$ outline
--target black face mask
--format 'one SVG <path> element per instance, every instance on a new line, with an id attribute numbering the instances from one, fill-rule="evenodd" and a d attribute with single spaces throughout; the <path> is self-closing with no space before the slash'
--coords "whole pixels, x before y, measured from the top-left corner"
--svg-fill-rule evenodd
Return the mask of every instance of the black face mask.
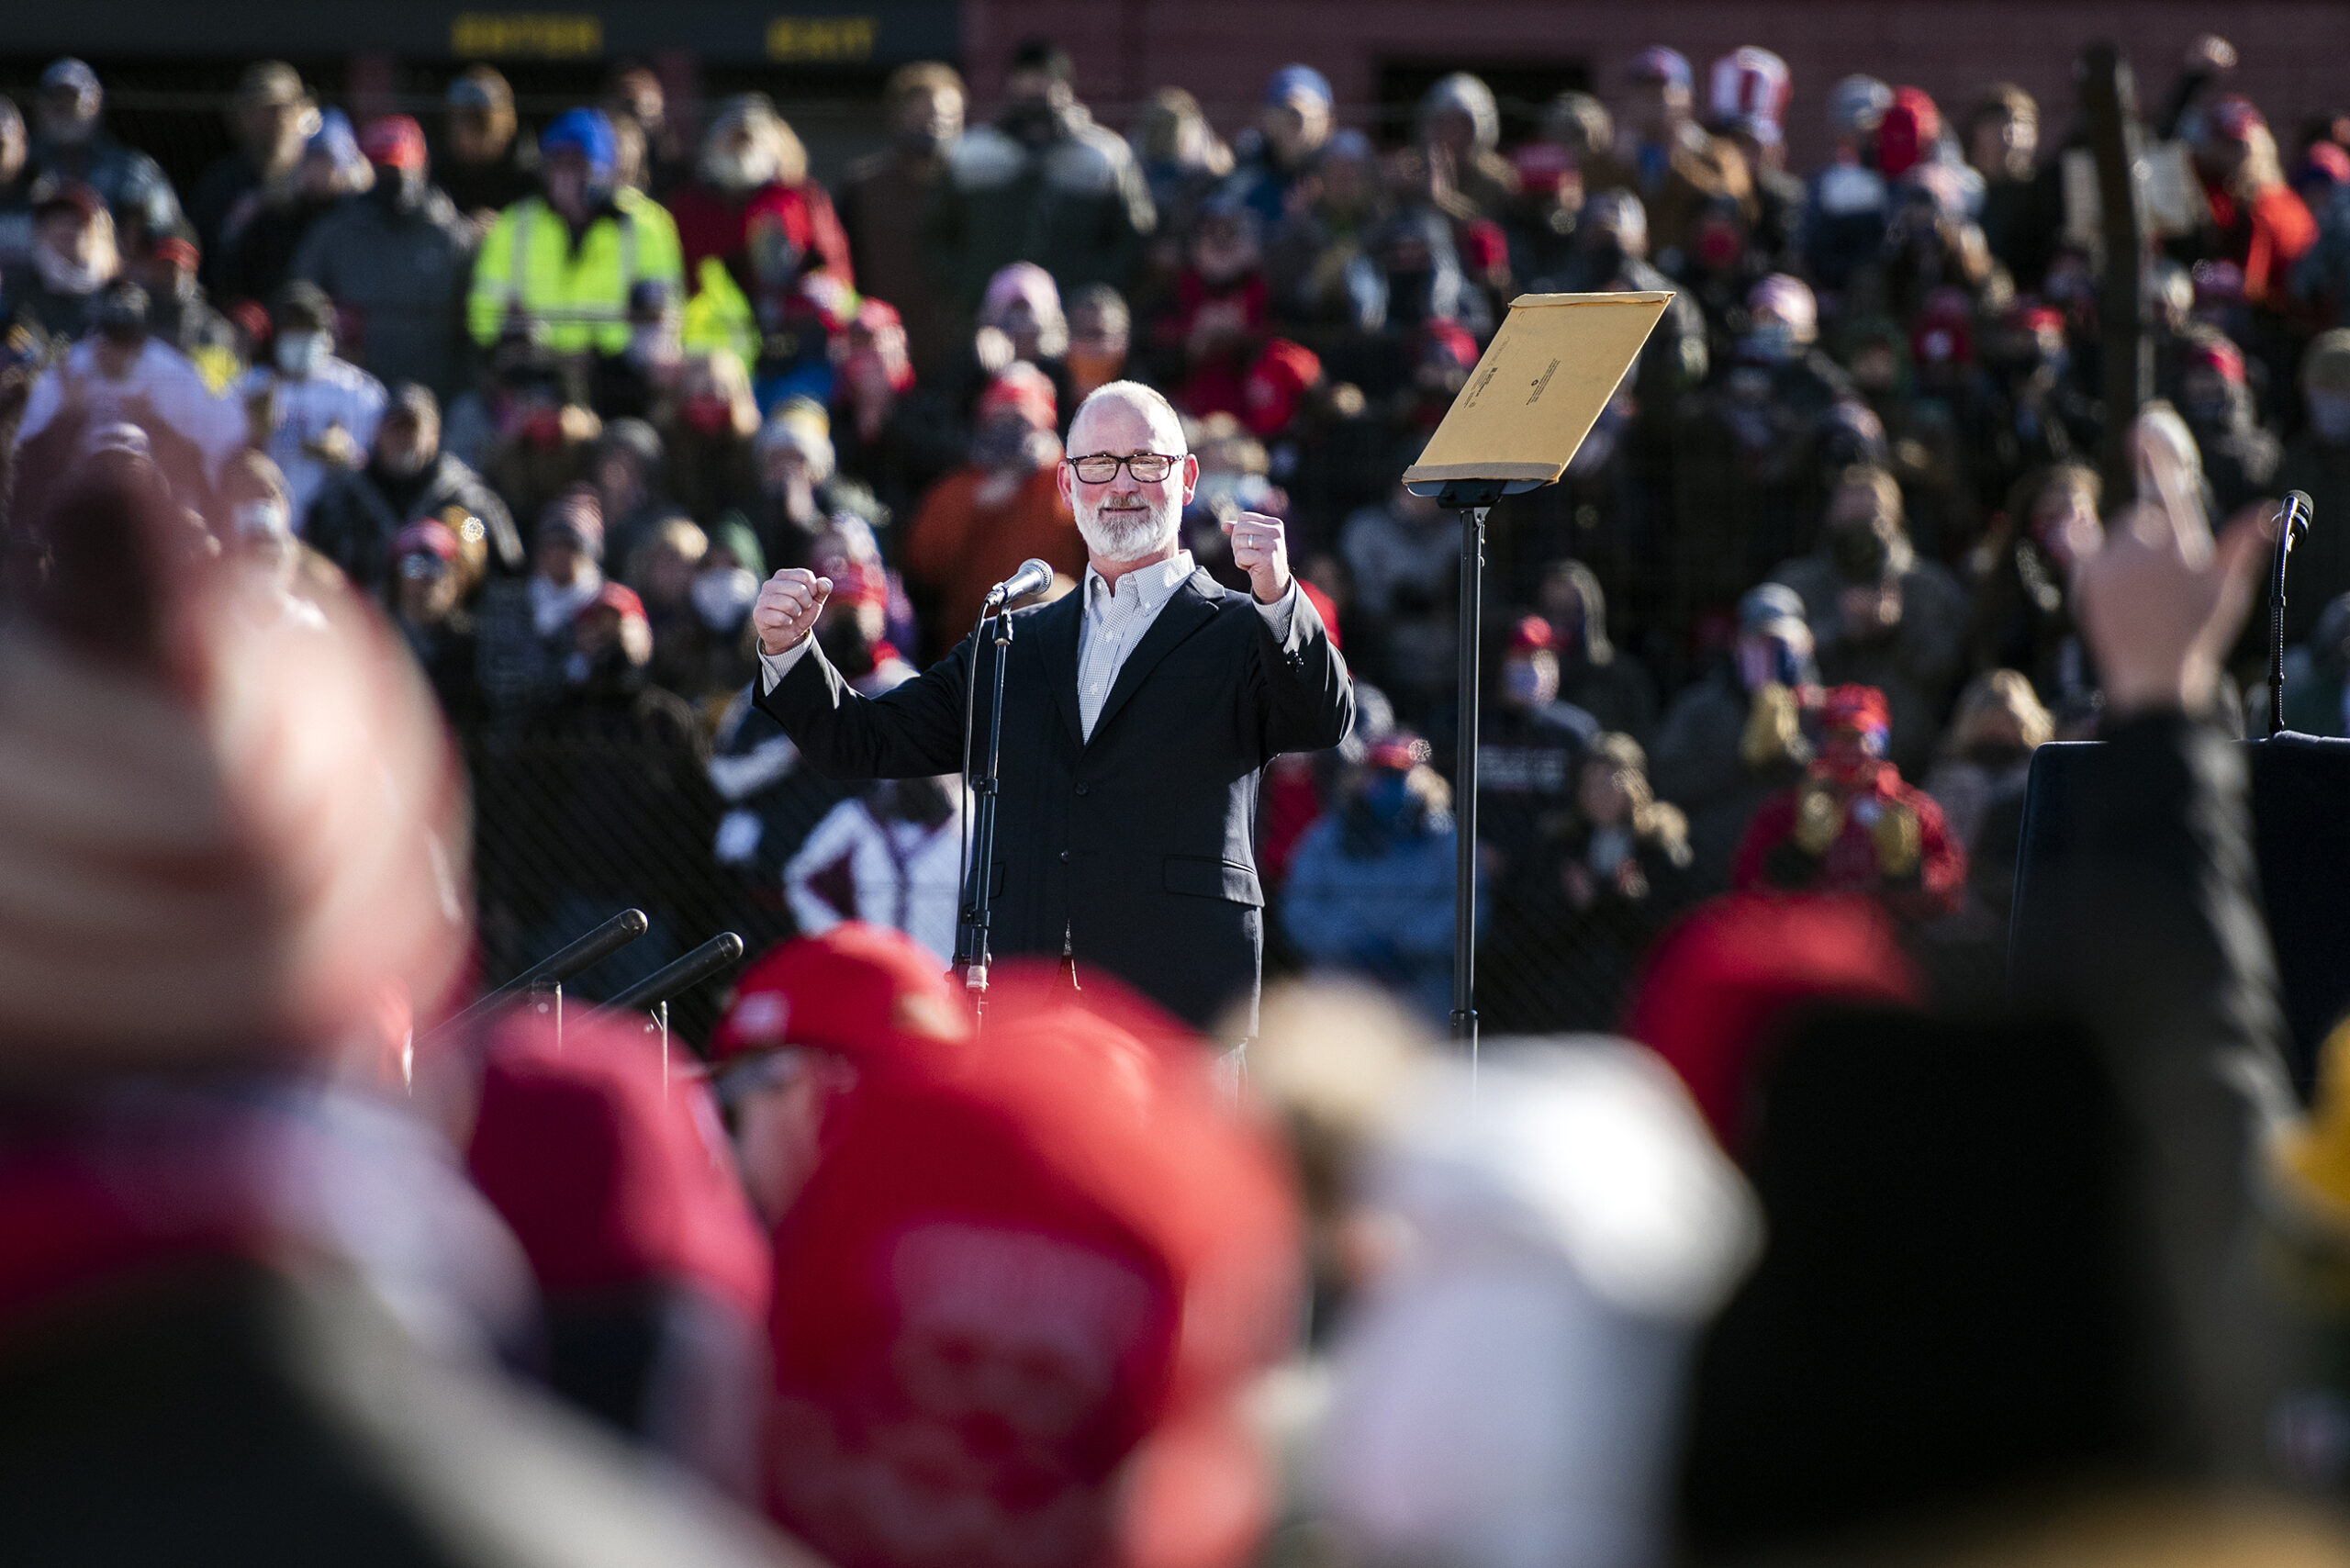
<path id="1" fill-rule="evenodd" d="M 816 642 L 825 656 L 841 673 L 853 678 L 870 673 L 876 663 L 873 647 L 866 639 L 855 616 L 843 616 L 818 630 Z"/>
<path id="2" fill-rule="evenodd" d="M 1030 145 L 1038 145 L 1052 139 L 1058 129 L 1058 120 L 1051 106 L 1039 100 L 1013 103 L 1004 113 L 1000 123 L 1004 132 L 1015 140 Z"/>
<path id="3" fill-rule="evenodd" d="M 375 169 L 375 182 L 369 193 L 370 197 L 386 212 L 397 215 L 412 212 L 422 204 L 424 185 L 420 171 L 408 171 L 378 164 Z"/>

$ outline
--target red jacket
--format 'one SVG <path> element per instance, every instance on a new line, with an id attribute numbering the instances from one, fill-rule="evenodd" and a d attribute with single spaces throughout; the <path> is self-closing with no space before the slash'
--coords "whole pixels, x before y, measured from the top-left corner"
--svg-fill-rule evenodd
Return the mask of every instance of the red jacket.
<path id="1" fill-rule="evenodd" d="M 685 273 L 689 286 L 702 259 L 714 255 L 732 263 L 744 256 L 755 221 L 771 216 L 803 256 L 812 252 L 822 258 L 822 265 L 846 286 L 855 286 L 849 242 L 828 195 L 819 184 L 809 179 L 795 186 L 771 183 L 742 197 L 698 184 L 677 192 L 667 203 L 677 229 Z"/>
<path id="2" fill-rule="evenodd" d="M 1921 922 L 1954 912 L 1966 874 L 1965 851 L 1948 834 L 1940 808 L 1928 795 L 1905 782 L 1891 763 L 1872 762 L 1846 775 L 1817 764 L 1804 780 L 1766 799 L 1750 823 L 1733 863 L 1733 887 L 1741 891 L 1769 890 L 1868 893 L 1881 897 L 1897 914 Z M 1839 815 L 1833 837 L 1816 857 L 1794 840 L 1806 797 L 1823 794 Z M 1896 831 L 1891 825 L 1905 811 L 1915 823 L 1914 835 Z"/>

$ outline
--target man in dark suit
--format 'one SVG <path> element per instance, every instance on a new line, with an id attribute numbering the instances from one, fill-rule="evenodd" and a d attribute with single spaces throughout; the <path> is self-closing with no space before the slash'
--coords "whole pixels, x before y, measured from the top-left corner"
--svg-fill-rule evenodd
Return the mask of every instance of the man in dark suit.
<path id="1" fill-rule="evenodd" d="M 1237 1001 L 1253 1034 L 1265 905 L 1253 840 L 1260 773 L 1278 753 L 1335 746 L 1351 724 L 1355 701 L 1347 667 L 1290 570 L 1281 521 L 1245 513 L 1229 524 L 1235 562 L 1250 575 L 1251 595 L 1222 589 L 1180 545 L 1178 522 L 1199 474 L 1173 410 L 1154 390 L 1124 381 L 1096 390 L 1074 418 L 1059 477 L 1091 560 L 1079 592 L 1013 615 L 1006 688 L 991 952 L 1065 957 L 1128 982 L 1196 1027 L 1212 1025 Z M 995 638 L 968 639 L 922 676 L 877 699 L 858 695 L 809 635 L 832 585 L 804 570 L 783 570 L 766 583 L 753 614 L 762 646 L 759 704 L 780 722 L 814 768 L 832 778 L 923 777 L 960 770 L 967 700 L 992 681 Z M 986 745 L 984 701 L 975 747 Z"/>

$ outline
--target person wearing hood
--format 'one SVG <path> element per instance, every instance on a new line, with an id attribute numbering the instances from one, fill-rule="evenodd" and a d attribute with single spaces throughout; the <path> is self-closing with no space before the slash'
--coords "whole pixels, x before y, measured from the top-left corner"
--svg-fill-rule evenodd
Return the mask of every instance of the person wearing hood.
<path id="1" fill-rule="evenodd" d="M 185 222 L 175 189 L 153 159 L 118 141 L 101 125 L 104 92 L 95 72 L 83 61 L 68 57 L 55 61 L 42 73 L 36 95 L 28 165 L 37 180 L 50 186 L 74 182 L 92 188 L 109 210 L 125 244 L 135 251 L 155 237 L 184 230 Z"/>
<path id="2" fill-rule="evenodd" d="M 293 259 L 311 230 L 347 197 L 373 188 L 374 168 L 360 148 L 349 118 L 339 109 L 325 110 L 297 161 L 291 181 L 273 192 L 228 242 L 218 259 L 214 286 L 226 301 L 271 302 L 293 274 Z"/>
<path id="3" fill-rule="evenodd" d="M 291 275 L 318 286 L 335 300 L 352 342 L 354 362 L 381 380 L 419 382 L 441 399 L 453 398 L 467 384 L 470 357 L 462 328 L 466 281 L 477 239 L 447 196 L 431 183 L 424 132 L 415 119 L 402 114 L 370 121 L 359 141 L 375 176 L 364 200 L 349 201 L 319 219 L 293 254 Z"/>
<path id="4" fill-rule="evenodd" d="M 86 185 L 70 183 L 55 186 L 33 204 L 29 264 L 3 276 L 6 315 L 14 322 L 62 343 L 77 340 L 89 328 L 98 296 L 121 274 L 121 261 L 114 222 L 97 192 Z"/>
<path id="5" fill-rule="evenodd" d="M 882 91 L 890 144 L 851 165 L 838 191 L 837 212 L 865 294 L 892 305 L 900 313 L 912 365 L 926 379 L 945 372 L 958 347 L 956 313 L 942 296 L 923 247 L 923 228 L 928 209 L 941 197 L 953 151 L 963 133 L 968 95 L 961 75 L 951 66 L 933 61 L 902 65 L 890 74 Z"/>
<path id="6" fill-rule="evenodd" d="M 1665 274 L 1678 275 L 1699 212 L 1713 196 L 1733 198 L 1750 227 L 1755 218 L 1752 183 L 1743 157 L 1728 139 L 1708 135 L 1693 118 L 1692 70 L 1684 55 L 1656 45 L 1639 52 L 1625 69 L 1627 102 L 1615 147 L 1583 171 L 1586 192 L 1622 187 L 1639 196 L 1648 212 L 1654 257 Z"/>
<path id="7" fill-rule="evenodd" d="M 946 177 L 925 227 L 923 249 L 936 267 L 934 285 L 960 309 L 975 310 L 990 280 L 1010 263 L 1025 260 L 1047 266 L 1063 291 L 1098 281 L 1126 288 L 1158 218 L 1141 169 L 1124 140 L 1097 125 L 1074 93 L 1074 66 L 1066 50 L 1037 39 L 1017 49 L 1003 84 L 1008 105 L 996 123 L 968 129 L 950 150 Z"/>
<path id="8" fill-rule="evenodd" d="M 365 465 L 330 480 L 310 505 L 305 540 L 341 568 L 357 588 L 390 597 L 397 588 L 391 543 L 412 521 L 456 513 L 458 528 L 478 533 L 490 572 L 500 577 L 518 577 L 527 565 L 522 543 L 506 502 L 471 467 L 441 445 L 441 409 L 429 389 L 414 382 L 394 386 L 367 447 Z"/>
<path id="9" fill-rule="evenodd" d="M 1416 138 L 1418 156 L 1427 161 L 1450 196 L 1439 204 L 1458 221 L 1501 218 L 1519 194 L 1520 183 L 1516 168 L 1497 151 L 1501 129 L 1498 106 L 1491 88 L 1481 78 L 1465 72 L 1454 72 L 1435 83 L 1422 99 L 1416 113 Z"/>
<path id="10" fill-rule="evenodd" d="M 615 184 L 615 144 L 610 126 L 599 110 L 567 110 L 541 136 L 541 193 L 509 206 L 490 231 L 476 260 L 467 305 L 468 327 L 476 343 L 488 349 L 510 322 L 518 320 L 546 348 L 559 354 L 621 356 L 631 345 L 629 306 L 636 284 L 656 278 L 682 291 L 683 272 L 677 228 L 666 210 L 638 191 Z"/>

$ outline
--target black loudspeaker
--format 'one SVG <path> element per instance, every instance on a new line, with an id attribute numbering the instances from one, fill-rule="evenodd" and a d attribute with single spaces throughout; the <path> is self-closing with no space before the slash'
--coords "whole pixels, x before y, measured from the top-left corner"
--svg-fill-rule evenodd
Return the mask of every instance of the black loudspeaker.
<path id="1" fill-rule="evenodd" d="M 2306 1102 L 2313 1081 L 2319 1047 L 2350 1003 L 2350 741 L 2288 734 L 2244 745 L 2249 770 L 2255 846 L 2267 922 L 2275 947 L 2290 1038 L 2288 1060 L 2297 1089 Z M 2095 935 L 2065 931 L 2065 906 L 2056 893 L 2064 869 L 2079 839 L 2087 803 L 2109 791 L 2126 790 L 2129 781 L 2110 776 L 2109 753 L 2095 742 L 2044 745 L 2034 753 L 2023 812 L 2009 946 L 2009 977 L 2013 986 L 2034 954 L 2052 953 Z"/>

